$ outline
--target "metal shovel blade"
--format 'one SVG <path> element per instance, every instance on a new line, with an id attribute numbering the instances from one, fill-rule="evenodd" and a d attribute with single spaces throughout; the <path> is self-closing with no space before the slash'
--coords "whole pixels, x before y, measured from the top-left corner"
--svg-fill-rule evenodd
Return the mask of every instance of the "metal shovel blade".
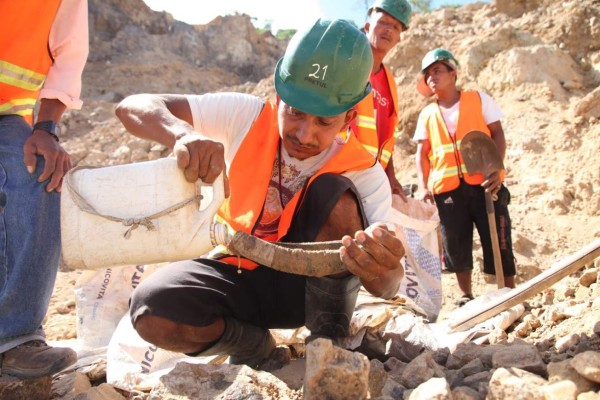
<path id="1" fill-rule="evenodd" d="M 482 173 L 487 178 L 494 172 L 504 169 L 503 163 L 495 143 L 491 137 L 480 131 L 475 130 L 467 133 L 463 138 L 460 144 L 460 152 L 465 164 L 468 174 Z"/>

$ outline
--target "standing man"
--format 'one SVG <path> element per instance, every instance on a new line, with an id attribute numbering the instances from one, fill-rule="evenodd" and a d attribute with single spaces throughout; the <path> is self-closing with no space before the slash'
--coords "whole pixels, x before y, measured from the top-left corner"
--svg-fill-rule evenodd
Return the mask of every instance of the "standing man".
<path id="1" fill-rule="evenodd" d="M 456 86 L 458 62 L 448 50 L 438 48 L 427 53 L 422 61 L 422 76 L 416 88 L 425 97 L 437 96 L 437 100 L 425 107 L 420 114 L 414 138 L 418 143 L 416 158 L 420 199 L 436 203 L 439 213 L 445 264 L 449 272 L 455 272 L 462 296 L 456 304 L 460 306 L 473 299 L 471 280 L 473 265 L 472 249 L 474 223 L 480 236 L 484 259 L 484 273 L 495 274 L 492 245 L 486 210 L 484 190 L 498 196 L 494 204 L 501 256 L 506 286 L 514 288 L 516 272 L 511 237 L 511 222 L 507 207 L 510 202 L 510 193 L 503 183 L 504 171 L 494 173 L 485 180 L 482 174 L 468 175 L 459 150 L 461 141 L 465 134 L 473 130 L 483 131 L 493 139 L 503 160 L 505 155 L 506 145 L 504 133 L 500 120 L 504 115 L 492 98 L 483 92 L 473 91 L 460 91 Z"/>
<path id="2" fill-rule="evenodd" d="M 398 122 L 398 106 L 397 87 L 392 73 L 383 63 L 384 58 L 400 41 L 400 34 L 408 28 L 412 9 L 406 0 L 376 0 L 368 11 L 368 19 L 364 27 L 372 52 L 374 61 L 370 79 L 373 88 L 372 94 L 363 100 L 357 107 L 358 115 L 352 127 L 359 140 L 372 155 L 376 157 L 386 172 L 393 193 L 405 198 L 402 186 L 395 176 L 395 169 L 393 163 L 393 154 L 396 136 L 396 126 Z"/>
<path id="3" fill-rule="evenodd" d="M 2 1 L 0 5 L 0 109 L 0 373 L 22 378 L 34 378 L 53 374 L 76 362 L 76 352 L 67 348 L 52 348 L 45 343 L 45 336 L 41 326 L 54 286 L 61 248 L 60 235 L 60 193 L 63 175 L 71 168 L 69 156 L 61 146 L 58 126 L 65 108 L 80 109 L 81 76 L 88 54 L 88 20 L 86 0 L 32 0 L 28 1 Z M 34 107 L 39 101 L 39 111 L 34 119 Z"/>
<path id="4" fill-rule="evenodd" d="M 403 275 L 400 259 L 404 254 L 402 244 L 384 224 L 390 222 L 391 193 L 385 174 L 355 137 L 347 134 L 348 126 L 356 114 L 355 105 L 370 93 L 369 74 L 372 67 L 372 57 L 366 37 L 348 22 L 318 20 L 314 25 L 295 34 L 274 72 L 277 100 L 272 104 L 254 96 L 235 93 L 220 93 L 200 95 L 137 95 L 126 98 L 116 107 L 117 116 L 133 135 L 157 141 L 173 149 L 188 181 L 202 180 L 209 183 L 226 170 L 228 174 L 228 197 L 219 211 L 219 218 L 233 228 L 269 241 L 302 242 L 341 240 L 340 256 L 348 270 L 340 275 L 317 278 L 285 273 L 227 254 L 226 249 L 205 258 L 175 263 L 155 273 L 136 288 L 130 302 L 132 323 L 141 337 L 159 347 L 193 355 L 229 354 L 231 363 L 259 367 L 276 345 L 268 329 L 307 326 L 313 337 L 328 337 L 335 341 L 349 335 L 349 324 L 361 284 L 374 295 L 389 299 L 395 295 Z"/>

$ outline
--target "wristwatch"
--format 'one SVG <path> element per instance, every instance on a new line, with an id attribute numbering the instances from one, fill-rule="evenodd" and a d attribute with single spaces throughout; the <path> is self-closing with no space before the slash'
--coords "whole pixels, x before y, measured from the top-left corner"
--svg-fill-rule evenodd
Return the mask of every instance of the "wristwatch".
<path id="1" fill-rule="evenodd" d="M 33 127 L 33 130 L 42 130 L 53 136 L 53 137 L 58 143 L 60 134 L 60 129 L 59 124 L 55 122 L 50 120 L 45 120 L 47 121 L 40 121 L 36 123 Z"/>

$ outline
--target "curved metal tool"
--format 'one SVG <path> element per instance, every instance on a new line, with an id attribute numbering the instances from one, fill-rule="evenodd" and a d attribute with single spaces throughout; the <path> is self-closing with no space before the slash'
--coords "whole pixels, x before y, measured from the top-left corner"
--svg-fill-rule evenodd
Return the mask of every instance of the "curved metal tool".
<path id="1" fill-rule="evenodd" d="M 459 150 L 469 174 L 482 173 L 486 179 L 493 173 L 504 169 L 504 165 L 497 148 L 492 138 L 483 132 L 475 130 L 467 133 L 461 141 Z M 486 210 L 488 218 L 494 261 L 494 265 L 498 289 L 505 287 L 503 269 L 500 252 L 493 201 L 491 193 L 485 191 Z"/>

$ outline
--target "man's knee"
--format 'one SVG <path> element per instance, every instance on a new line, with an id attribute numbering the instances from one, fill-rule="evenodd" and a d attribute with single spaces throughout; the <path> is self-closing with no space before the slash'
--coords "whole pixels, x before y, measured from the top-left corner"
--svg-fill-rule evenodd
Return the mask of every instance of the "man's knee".
<path id="1" fill-rule="evenodd" d="M 364 213 L 356 189 L 351 181 L 347 178 L 343 176 L 332 174 L 326 174 L 316 179 L 314 189 L 319 192 L 322 196 L 328 197 L 331 202 L 329 206 L 330 211 L 320 229 L 316 241 L 338 240 L 345 235 L 352 235 L 358 230 L 366 228 L 366 221 L 364 217 Z"/>
<path id="2" fill-rule="evenodd" d="M 341 194 L 331 211 L 317 238 L 318 241 L 327 240 L 337 240 L 346 235 L 352 235 L 358 230 L 366 228 L 363 223 L 362 215 L 357 198 L 349 189 Z M 321 239 L 320 236 L 323 234 L 331 237 Z"/>
<path id="3" fill-rule="evenodd" d="M 137 318 L 134 323 L 134 328 L 140 336 L 144 340 L 159 347 L 168 348 L 168 345 L 173 332 L 176 328 L 176 324 L 174 322 L 158 317 L 150 315 L 142 315 Z"/>
<path id="4" fill-rule="evenodd" d="M 358 196 L 358 192 L 351 180 L 339 174 L 327 173 L 317 177 L 309 186 L 284 241 L 297 242 L 339 240 L 344 234 L 352 234 L 357 230 L 366 227 L 366 222 L 360 201 Z"/>

